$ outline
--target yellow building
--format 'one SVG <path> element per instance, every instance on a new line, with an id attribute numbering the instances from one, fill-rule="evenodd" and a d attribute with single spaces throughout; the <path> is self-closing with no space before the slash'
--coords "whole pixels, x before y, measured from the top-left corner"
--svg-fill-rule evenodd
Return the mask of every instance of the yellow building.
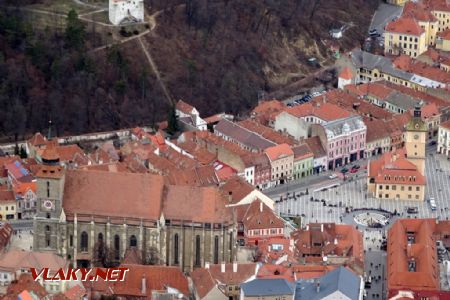
<path id="1" fill-rule="evenodd" d="M 436 49 L 442 50 L 445 51 L 450 51 L 450 29 L 442 32 L 440 32 L 437 34 L 436 43 Z"/>
<path id="2" fill-rule="evenodd" d="M 399 6 L 402 6 L 406 4 L 409 0 L 386 0 L 387 3 Z"/>
<path id="3" fill-rule="evenodd" d="M 407 55 L 415 58 L 428 49 L 427 38 L 426 32 L 413 17 L 403 16 L 398 19 L 391 22 L 386 25 L 384 37 L 385 40 L 384 47 L 385 54 L 394 55 L 406 54 Z"/>
<path id="4" fill-rule="evenodd" d="M 426 184 L 425 171 L 425 146 L 427 135 L 427 128 L 421 117 L 421 111 L 420 107 L 416 107 L 414 111 L 414 116 L 406 126 L 405 139 L 405 148 L 383 154 L 379 159 L 369 162 L 368 167 L 368 178 L 367 182 L 368 188 L 368 193 L 378 199 L 414 200 L 421 201 L 425 201 L 425 188 Z"/>
<path id="5" fill-rule="evenodd" d="M 16 202 L 13 191 L 8 191 L 2 190 L 4 191 L 0 191 L 0 221 L 9 220 L 15 220 L 16 218 Z"/>
<path id="6" fill-rule="evenodd" d="M 448 29 L 450 29 L 450 5 L 448 1 L 446 0 L 427 0 L 423 2 L 430 8 L 433 15 L 437 18 L 438 22 L 438 32 L 442 32 Z"/>

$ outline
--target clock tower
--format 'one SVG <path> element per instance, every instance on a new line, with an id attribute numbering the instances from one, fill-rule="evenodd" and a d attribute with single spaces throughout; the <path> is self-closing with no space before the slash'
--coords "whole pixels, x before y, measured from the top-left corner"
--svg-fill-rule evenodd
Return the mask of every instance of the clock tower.
<path id="1" fill-rule="evenodd" d="M 37 200 L 36 215 L 34 221 L 34 244 L 33 249 L 39 251 L 55 251 L 59 254 L 62 254 L 62 247 L 59 243 L 60 237 L 64 236 L 64 232 L 62 232 L 60 224 L 62 213 L 62 199 L 64 184 L 64 169 L 60 164 L 60 160 L 55 145 L 56 141 L 49 141 L 41 156 L 42 164 L 36 175 L 37 195 Z"/>
<path id="2" fill-rule="evenodd" d="M 414 109 L 414 114 L 412 119 L 408 122 L 406 126 L 405 139 L 405 146 L 408 160 L 416 165 L 420 173 L 425 176 L 425 157 L 426 155 L 425 150 L 427 134 L 428 129 L 426 125 L 423 121 L 421 117 L 421 104 L 417 103 Z"/>

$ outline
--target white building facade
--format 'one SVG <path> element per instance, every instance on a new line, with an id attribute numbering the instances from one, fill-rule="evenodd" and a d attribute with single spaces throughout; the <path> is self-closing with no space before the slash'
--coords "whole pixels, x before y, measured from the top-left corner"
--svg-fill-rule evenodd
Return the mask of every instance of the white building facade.
<path id="1" fill-rule="evenodd" d="M 123 23 L 134 22 L 144 22 L 144 0 L 109 0 L 109 18 L 110 22 L 114 25 L 119 25 Z"/>

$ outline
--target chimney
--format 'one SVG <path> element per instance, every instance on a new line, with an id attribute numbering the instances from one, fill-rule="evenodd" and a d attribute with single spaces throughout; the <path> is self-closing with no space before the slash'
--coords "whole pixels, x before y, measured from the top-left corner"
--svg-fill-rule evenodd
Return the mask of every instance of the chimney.
<path id="1" fill-rule="evenodd" d="M 141 293 L 142 295 L 146 295 L 146 280 L 145 275 L 142 276 L 141 287 Z"/>
<path id="2" fill-rule="evenodd" d="M 260 211 L 262 214 L 263 210 L 263 203 L 264 202 L 260 201 Z"/>
<path id="3" fill-rule="evenodd" d="M 233 272 L 236 273 L 237 273 L 237 270 L 238 266 L 236 261 L 234 261 L 233 264 Z"/>
<path id="4" fill-rule="evenodd" d="M 209 269 L 210 265 L 209 262 L 205 262 L 205 269 Z"/>
<path id="5" fill-rule="evenodd" d="M 323 232 L 324 228 L 323 222 L 321 225 L 321 232 Z"/>
<path id="6" fill-rule="evenodd" d="M 319 293 L 320 291 L 320 282 L 318 279 L 316 282 L 316 292 Z"/>
<path id="7" fill-rule="evenodd" d="M 221 273 L 225 273 L 225 262 L 222 262 L 221 265 Z"/>

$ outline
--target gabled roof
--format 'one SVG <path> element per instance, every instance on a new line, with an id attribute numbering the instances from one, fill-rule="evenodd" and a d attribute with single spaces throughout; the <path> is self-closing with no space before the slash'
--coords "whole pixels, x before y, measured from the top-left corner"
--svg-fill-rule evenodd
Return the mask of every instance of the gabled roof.
<path id="1" fill-rule="evenodd" d="M 191 105 L 181 100 L 179 100 L 176 105 L 176 109 L 181 111 L 182 112 L 186 114 L 191 114 L 192 112 L 195 108 Z"/>
<path id="2" fill-rule="evenodd" d="M 265 152 L 271 161 L 276 161 L 276 160 L 294 155 L 294 153 L 291 148 L 288 144 L 278 144 L 280 145 L 273 146 L 266 149 Z"/>
<path id="3" fill-rule="evenodd" d="M 144 265 L 124 264 L 120 267 L 126 267 L 130 269 L 125 278 L 124 282 L 115 282 L 110 285 L 114 295 L 119 295 L 139 297 L 146 296 L 146 299 L 152 299 L 152 291 L 165 291 L 168 287 L 175 288 L 188 298 L 189 294 L 188 280 L 178 267 Z M 143 278 L 145 279 L 146 285 L 146 292 L 144 296 L 142 293 L 142 286 Z"/>
<path id="4" fill-rule="evenodd" d="M 257 199 L 249 204 L 237 206 L 236 208 L 237 212 L 237 221 L 242 222 L 246 230 L 261 229 L 279 228 L 283 228 L 284 224 L 283 220 L 276 215 L 272 209 L 271 209 L 260 200 Z"/>
<path id="5" fill-rule="evenodd" d="M 340 78 L 347 80 L 351 80 L 353 77 L 353 75 L 350 69 L 346 66 L 347 67 L 344 67 L 342 71 L 339 75 L 339 79 Z"/>
<path id="6" fill-rule="evenodd" d="M 255 190 L 255 188 L 244 180 L 244 179 L 238 176 L 236 176 L 231 178 L 223 185 L 220 188 L 225 195 L 230 196 L 232 204 L 238 203 L 240 201 L 253 191 Z"/>
<path id="7" fill-rule="evenodd" d="M 445 40 L 450 40 L 450 29 L 446 29 L 445 31 L 439 32 L 436 34 L 437 36 L 438 37 Z"/>
<path id="8" fill-rule="evenodd" d="M 213 187 L 172 186 L 168 186 L 164 191 L 164 200 L 162 210 L 166 220 L 182 220 L 206 223 L 232 223 L 232 218 L 231 211 L 224 206 L 228 204 L 227 200 L 217 188 Z"/>
<path id="9" fill-rule="evenodd" d="M 351 300 L 358 300 L 360 295 L 360 277 L 341 265 L 340 267 L 332 271 L 317 279 L 317 281 L 311 280 L 307 281 L 303 280 L 298 283 L 296 290 L 296 299 L 320 300 L 331 295 L 336 292 L 340 292 Z"/>
<path id="10" fill-rule="evenodd" d="M 408 16 L 402 16 L 396 20 L 389 22 L 386 26 L 385 30 L 389 32 L 392 32 L 405 34 L 418 36 L 424 33 L 424 29 L 420 27 L 420 26 L 417 21 L 413 18 Z"/>
<path id="11" fill-rule="evenodd" d="M 26 251 L 22 250 L 12 249 L 7 252 L 3 253 L 0 257 L 0 269 L 8 271 L 15 271 L 19 269 L 24 269 L 35 268 L 40 269 L 44 267 L 48 267 L 50 269 L 50 273 L 55 272 L 61 268 L 65 268 L 68 263 L 65 259 L 53 253 L 48 252 L 44 252 Z"/>
<path id="12" fill-rule="evenodd" d="M 266 296 L 293 295 L 295 290 L 295 284 L 290 284 L 287 280 L 283 279 L 255 279 L 255 280 L 241 284 L 241 289 L 245 296 L 249 297 Z"/>
<path id="13" fill-rule="evenodd" d="M 294 152 L 294 159 L 295 161 L 300 160 L 311 157 L 315 156 L 314 155 L 307 143 L 303 143 L 305 144 L 300 144 L 302 145 L 292 147 L 292 151 Z"/>
<path id="14" fill-rule="evenodd" d="M 117 217 L 128 217 L 141 218 L 145 220 L 158 220 L 161 213 L 161 204 L 163 192 L 163 178 L 159 175 L 116 172 L 90 171 L 79 170 L 68 170 L 65 177 L 64 194 L 64 199 L 63 206 L 66 213 L 93 214 L 95 215 Z M 133 199 L 133 205 L 130 205 L 130 199 Z"/>
<path id="15" fill-rule="evenodd" d="M 33 136 L 28 142 L 33 146 L 41 146 L 46 145 L 47 141 L 47 139 L 39 132 L 38 132 L 33 135 Z"/>
<path id="16" fill-rule="evenodd" d="M 286 109 L 286 112 L 292 115 L 297 117 L 301 117 L 314 116 L 322 120 L 327 122 L 350 117 L 352 113 L 334 104 L 330 103 L 320 103 L 319 101 L 315 101 L 315 103 L 311 103 L 311 102 L 296 106 L 292 107 L 293 108 Z M 325 98 L 326 96 L 321 97 Z"/>
<path id="17" fill-rule="evenodd" d="M 304 140 L 308 145 L 314 155 L 314 158 L 320 158 L 327 155 L 318 136 L 315 136 Z"/>
<path id="18" fill-rule="evenodd" d="M 7 289 L 7 295 L 1 299 L 8 300 L 15 300 L 19 299 L 19 295 L 27 297 L 31 297 L 31 294 L 37 295 L 38 299 L 42 299 L 48 295 L 44 287 L 39 284 L 38 282 L 34 281 L 31 275 L 23 273 L 21 274 L 16 282 L 10 284 Z M 32 297 L 27 299 L 33 299 Z"/>

